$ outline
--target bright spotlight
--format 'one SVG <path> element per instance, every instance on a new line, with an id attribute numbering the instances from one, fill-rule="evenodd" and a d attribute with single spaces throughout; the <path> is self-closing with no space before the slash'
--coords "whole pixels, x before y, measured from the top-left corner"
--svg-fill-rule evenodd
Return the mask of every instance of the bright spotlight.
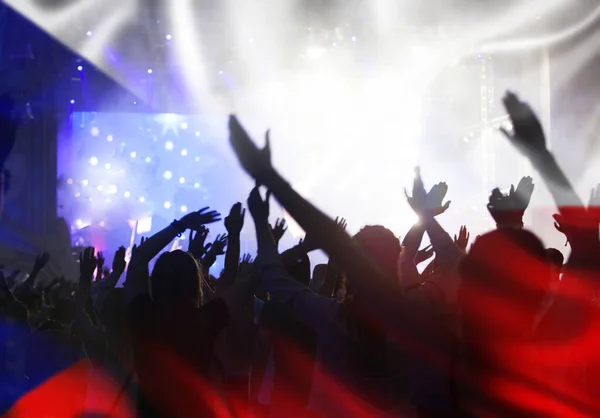
<path id="1" fill-rule="evenodd" d="M 164 179 L 169 180 L 171 179 L 173 175 L 172 176 L 172 172 L 167 170 L 168 171 L 165 171 L 163 175 Z"/>
<path id="2" fill-rule="evenodd" d="M 153 70 L 152 69 L 148 69 L 147 72 L 148 74 L 152 74 L 153 72 Z"/>
<path id="3" fill-rule="evenodd" d="M 129 198 L 131 194 L 130 193 L 129 191 L 125 191 L 124 193 L 124 197 L 127 198 Z"/>
<path id="4" fill-rule="evenodd" d="M 167 40 L 171 40 L 172 39 L 172 35 L 171 34 L 167 34 L 166 37 Z"/>
<path id="5" fill-rule="evenodd" d="M 131 158 L 136 158 L 137 155 L 136 152 L 131 152 L 130 155 Z"/>
<path id="6" fill-rule="evenodd" d="M 143 196 L 138 199 L 140 203 L 144 203 L 145 202 L 145 198 Z"/>
<path id="7" fill-rule="evenodd" d="M 77 69 L 80 73 L 83 69 L 83 67 L 82 66 L 78 66 Z"/>
<path id="8" fill-rule="evenodd" d="M 105 167 L 106 170 L 110 170 L 111 169 L 111 165 L 110 163 L 106 163 L 104 167 Z"/>
<path id="9" fill-rule="evenodd" d="M 195 183 L 194 186 L 194 188 L 198 189 L 199 187 L 200 189 L 200 184 L 199 183 Z"/>
<path id="10" fill-rule="evenodd" d="M 150 217 L 147 217 L 140 219 L 137 224 L 137 233 L 140 234 L 146 233 L 151 231 L 152 227 L 152 218 Z"/>
<path id="11" fill-rule="evenodd" d="M 187 156 L 188 152 L 187 149 L 182 149 L 181 151 L 181 155 L 183 156 Z"/>
<path id="12" fill-rule="evenodd" d="M 93 127 L 90 132 L 92 136 L 96 137 L 97 136 L 99 135 L 99 128 L 97 127 Z"/>
<path id="13" fill-rule="evenodd" d="M 180 208 L 181 212 L 187 212 L 188 209 L 186 205 L 182 205 Z"/>
<path id="14" fill-rule="evenodd" d="M 171 202 L 167 201 L 165 201 L 164 204 L 164 208 L 166 209 L 170 209 L 171 207 Z"/>
<path id="15" fill-rule="evenodd" d="M 180 177 L 179 179 L 179 183 L 182 184 L 186 183 L 185 182 L 185 178 L 184 177 Z"/>
<path id="16" fill-rule="evenodd" d="M 150 163 L 151 162 L 151 158 L 150 157 L 146 157 L 145 160 L 146 163 Z"/>
<path id="17" fill-rule="evenodd" d="M 91 157 L 89 161 L 90 165 L 95 166 L 99 163 L 97 162 L 99 162 L 97 157 L 93 156 L 94 157 Z"/>
<path id="18" fill-rule="evenodd" d="M 311 46 L 307 48 L 306 53 L 307 58 L 311 59 L 315 59 L 320 57 L 324 55 L 327 51 L 324 47 L 318 46 Z"/>
<path id="19" fill-rule="evenodd" d="M 164 121 L 166 123 L 173 123 L 177 121 L 178 117 L 176 114 L 168 113 L 163 115 Z"/>
<path id="20" fill-rule="evenodd" d="M 98 185 L 97 188 L 98 191 L 102 191 L 103 190 L 103 186 L 102 185 Z"/>
<path id="21" fill-rule="evenodd" d="M 77 219 L 75 223 L 77 227 L 81 228 L 83 224 L 83 221 L 81 219 Z"/>
<path id="22" fill-rule="evenodd" d="M 73 184 L 73 180 L 74 179 L 71 178 L 67 179 L 66 183 L 67 181 L 67 185 L 68 183 L 69 185 Z"/>
<path id="23" fill-rule="evenodd" d="M 112 194 L 116 194 L 118 191 L 118 189 L 116 185 L 110 185 L 109 188 L 108 193 Z"/>
<path id="24" fill-rule="evenodd" d="M 113 137 L 112 135 L 108 135 L 106 139 L 108 142 L 112 142 L 114 138 Z"/>
<path id="25" fill-rule="evenodd" d="M 181 129 L 185 130 L 189 127 L 188 126 L 187 122 L 182 122 L 180 125 Z"/>
<path id="26" fill-rule="evenodd" d="M 165 144 L 165 149 L 168 150 L 172 150 L 173 148 L 173 142 L 169 141 L 168 140 Z"/>
<path id="27" fill-rule="evenodd" d="M 82 186 L 84 186 L 84 187 L 88 185 L 88 183 L 89 183 L 87 179 L 83 179 L 85 180 L 82 180 Z"/>

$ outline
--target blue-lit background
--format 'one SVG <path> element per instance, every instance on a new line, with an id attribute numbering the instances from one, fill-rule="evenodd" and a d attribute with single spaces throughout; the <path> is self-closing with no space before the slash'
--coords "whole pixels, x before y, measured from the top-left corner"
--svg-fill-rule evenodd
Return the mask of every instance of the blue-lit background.
<path id="1" fill-rule="evenodd" d="M 92 245 L 107 252 L 107 260 L 119 245 L 128 246 L 137 221 L 137 235 L 150 235 L 187 212 L 207 206 L 217 210 L 225 217 L 234 201 L 245 201 L 251 182 L 241 171 L 228 144 L 225 118 L 190 116 L 170 114 L 73 112 L 59 135 L 58 168 L 58 212 L 70 225 L 74 245 Z M 211 237 L 224 232 L 223 224 L 211 227 Z M 184 238 L 183 247 L 188 248 Z"/>

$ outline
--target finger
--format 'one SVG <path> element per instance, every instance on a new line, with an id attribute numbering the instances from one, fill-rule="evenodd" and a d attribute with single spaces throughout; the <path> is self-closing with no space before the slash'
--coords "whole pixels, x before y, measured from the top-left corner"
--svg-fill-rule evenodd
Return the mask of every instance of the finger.
<path id="1" fill-rule="evenodd" d="M 443 206 L 443 209 L 446 210 L 450 207 L 451 201 L 447 201 Z"/>
<path id="2" fill-rule="evenodd" d="M 494 199 L 501 198 L 503 196 L 499 188 L 494 188 L 491 193 L 491 197 L 496 198 Z"/>
<path id="3" fill-rule="evenodd" d="M 264 152 L 270 153 L 270 130 L 269 128 L 266 132 L 265 139 L 265 146 L 263 149 Z"/>

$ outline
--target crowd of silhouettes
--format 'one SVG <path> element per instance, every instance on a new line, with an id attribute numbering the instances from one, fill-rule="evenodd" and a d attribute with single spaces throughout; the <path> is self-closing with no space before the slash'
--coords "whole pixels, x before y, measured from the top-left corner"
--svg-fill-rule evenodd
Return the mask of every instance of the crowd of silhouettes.
<path id="1" fill-rule="evenodd" d="M 269 134 L 263 148 L 256 146 L 235 116 L 229 118 L 229 142 L 243 169 L 256 183 L 244 205 L 236 202 L 225 217 L 207 207 L 190 213 L 129 249 L 119 247 L 109 270 L 102 254 L 89 247 L 78 255 L 80 277 L 42 282 L 36 279 L 49 260 L 48 253 L 39 256 L 26 280 L 15 282 L 16 274 L 3 271 L 0 281 L 1 344 L 0 387 L 2 411 L 8 416 L 229 417 L 353 417 L 600 416 L 600 399 L 595 391 L 600 381 L 600 334 L 597 291 L 600 277 L 600 187 L 593 191 L 588 206 L 583 204 L 548 148 L 541 124 L 529 105 L 509 91 L 502 100 L 514 127 L 502 134 L 539 174 L 556 202 L 555 226 L 567 238 L 571 253 L 566 259 L 524 227 L 523 218 L 535 188 L 532 179 L 525 177 L 507 193 L 493 189 L 486 206 L 497 228 L 473 238 L 465 225 L 455 236 L 437 223 L 451 204 L 445 200 L 449 185 L 441 183 L 425 187 L 426 167 L 416 171 L 412 190 L 405 191 L 407 201 L 419 220 L 401 239 L 383 225 L 366 225 L 354 236 L 347 235 L 345 218 L 331 219 L 296 192 L 272 164 Z M 275 199 L 307 234 L 295 247 L 282 250 L 278 243 L 286 232 L 285 220 L 270 220 L 270 201 Z M 2 134 L 7 138 L 0 152 L 1 173 L 14 139 L 14 127 L 3 100 Z M 241 254 L 240 234 L 249 217 L 255 226 L 257 254 Z M 188 250 L 165 251 L 175 238 L 191 230 Z M 223 221 L 228 233 L 207 244 L 208 226 Z M 308 253 L 322 249 L 330 260 L 311 269 Z M 220 256 L 224 256 L 224 270 L 218 274 L 209 271 Z M 426 234 L 430 245 L 421 246 Z M 125 274 L 124 286 L 116 285 Z"/>

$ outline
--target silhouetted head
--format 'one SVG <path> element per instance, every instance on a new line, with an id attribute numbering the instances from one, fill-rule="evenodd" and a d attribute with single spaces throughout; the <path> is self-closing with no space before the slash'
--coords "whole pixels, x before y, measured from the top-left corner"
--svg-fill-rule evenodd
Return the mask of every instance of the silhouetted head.
<path id="1" fill-rule="evenodd" d="M 399 240 L 393 232 L 386 228 L 380 225 L 370 225 L 362 228 L 352 239 L 369 254 L 385 271 L 391 277 L 396 277 L 397 264 L 401 251 L 401 245 Z"/>
<path id="2" fill-rule="evenodd" d="M 546 257 L 546 251 L 541 241 L 530 231 L 513 229 L 492 231 L 477 238 L 466 257 L 461 262 L 460 271 L 462 280 L 458 294 L 458 298 L 465 328 L 481 336 L 521 336 L 532 329 L 533 323 L 542 303 L 545 299 L 550 281 L 551 268 Z"/>
<path id="3" fill-rule="evenodd" d="M 202 303 L 202 290 L 201 286 L 202 276 L 201 270 L 196 260 L 188 253 L 181 250 L 176 250 L 161 255 L 157 261 L 152 272 L 151 281 L 152 300 L 162 304 L 180 304 L 198 306 Z"/>

